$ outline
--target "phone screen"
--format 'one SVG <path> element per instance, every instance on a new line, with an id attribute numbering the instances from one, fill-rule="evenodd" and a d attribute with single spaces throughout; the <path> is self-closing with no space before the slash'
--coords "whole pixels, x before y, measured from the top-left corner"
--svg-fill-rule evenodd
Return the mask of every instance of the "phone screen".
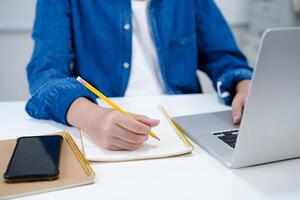
<path id="1" fill-rule="evenodd" d="M 6 171 L 4 175 L 4 179 L 8 182 L 12 183 L 13 182 L 36 181 L 43 180 L 53 180 L 58 178 L 59 172 L 59 162 L 60 156 L 61 144 L 63 137 L 59 135 L 53 135 L 49 136 L 42 136 L 24 137 L 18 138 L 14 151 L 9 163 Z"/>

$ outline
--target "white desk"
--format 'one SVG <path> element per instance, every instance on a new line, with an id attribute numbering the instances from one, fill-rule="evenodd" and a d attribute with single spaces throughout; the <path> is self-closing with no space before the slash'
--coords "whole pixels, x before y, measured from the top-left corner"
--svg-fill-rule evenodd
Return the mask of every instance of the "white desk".
<path id="1" fill-rule="evenodd" d="M 127 199 L 146 199 L 153 200 L 170 199 L 174 200 L 178 199 L 195 199 L 199 200 L 212 199 L 226 199 L 230 200 L 237 199 L 247 199 L 251 200 L 270 199 L 300 199 L 300 159 L 293 160 L 237 170 L 232 170 L 227 168 L 221 164 L 199 147 L 195 145 L 195 150 L 191 156 L 180 157 L 165 159 L 142 161 L 115 163 L 94 164 L 92 166 L 96 173 L 96 177 L 95 184 L 86 186 L 29 196 L 22 199 L 41 199 L 45 200 L 62 199 L 98 199 L 104 200 L 112 199 L 116 200 Z M 59 131 L 59 129 L 67 129 L 75 133 L 76 129 L 71 129 L 50 121 L 40 121 L 32 119 L 25 113 L 24 108 L 25 102 L 2 102 L 0 105 L 0 139 L 14 138 L 23 135 L 31 135 Z M 115 101 L 131 104 L 143 101 L 145 105 L 162 104 L 171 115 L 174 116 L 230 109 L 221 104 L 215 95 L 186 95 L 182 96 L 169 96 L 133 98 L 116 98 Z"/>

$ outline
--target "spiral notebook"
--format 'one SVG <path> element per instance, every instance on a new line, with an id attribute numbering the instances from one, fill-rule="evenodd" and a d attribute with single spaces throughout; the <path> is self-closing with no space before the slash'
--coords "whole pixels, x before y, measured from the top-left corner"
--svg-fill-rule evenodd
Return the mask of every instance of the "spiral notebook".
<path id="1" fill-rule="evenodd" d="M 142 113 L 150 117 L 161 120 L 158 127 L 152 129 L 157 135 L 160 139 L 160 141 L 150 137 L 140 148 L 134 151 L 108 151 L 101 148 L 92 143 L 87 136 L 87 134 L 81 131 L 81 141 L 82 151 L 85 155 L 87 160 L 94 162 L 115 162 L 122 161 L 143 160 L 148 159 L 163 158 L 182 155 L 187 154 L 192 152 L 194 148 L 188 139 L 184 134 L 182 130 L 174 124 L 169 116 L 163 108 L 164 107 L 158 107 L 152 108 L 136 105 L 127 107 L 126 110 L 132 112 L 138 113 Z"/>
<path id="2" fill-rule="evenodd" d="M 93 183 L 95 175 L 89 164 L 80 151 L 70 135 L 64 131 L 60 133 L 55 133 L 62 135 L 64 139 L 62 145 L 61 150 L 61 154 L 59 170 L 60 170 L 59 178 L 53 181 L 30 182 L 18 183 L 9 184 L 4 181 L 3 176 L 13 151 L 16 143 L 15 139 L 8 140 L 4 140 L 0 141 L 0 150 L 1 154 L 0 165 L 0 199 L 5 199 L 24 196 L 27 195 L 56 190 L 88 184 Z"/>

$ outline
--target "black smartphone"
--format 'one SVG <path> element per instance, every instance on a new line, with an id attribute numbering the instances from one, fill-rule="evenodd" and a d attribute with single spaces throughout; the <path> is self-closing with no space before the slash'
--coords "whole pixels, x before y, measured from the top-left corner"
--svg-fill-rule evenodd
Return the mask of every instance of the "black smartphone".
<path id="1" fill-rule="evenodd" d="M 60 159 L 61 145 L 63 137 L 59 135 L 46 135 L 48 136 L 43 136 L 21 137 L 17 139 L 16 145 L 12 155 L 6 171 L 4 174 L 4 178 L 7 183 L 15 183 L 20 182 L 35 181 L 54 180 L 58 178 L 59 174 L 59 163 Z"/>

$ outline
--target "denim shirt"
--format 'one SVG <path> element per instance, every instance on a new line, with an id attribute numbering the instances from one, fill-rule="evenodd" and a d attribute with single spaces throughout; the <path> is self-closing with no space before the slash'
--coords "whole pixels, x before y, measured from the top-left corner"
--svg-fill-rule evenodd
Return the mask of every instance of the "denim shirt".
<path id="1" fill-rule="evenodd" d="M 31 97 L 27 103 L 26 110 L 32 117 L 40 119 L 51 119 L 66 124 L 66 114 L 73 101 L 79 97 L 85 97 L 93 101 L 97 98 L 74 79 L 77 75 L 81 76 L 109 97 L 123 96 L 126 90 L 130 74 L 132 50 L 131 7 L 131 0 L 37 0 L 36 14 L 32 37 L 35 43 L 33 55 L 27 67 L 27 74 L 30 87 Z M 241 53 L 235 42 L 228 25 L 213 0 L 150 0 L 148 7 L 148 16 L 151 32 L 158 56 L 162 78 L 168 94 L 201 93 L 201 87 L 196 73 L 198 69 L 204 71 L 212 80 L 215 88 L 226 104 L 230 104 L 235 93 L 235 87 L 238 82 L 245 79 L 251 79 L 252 71 L 248 66 L 245 56 Z"/>

